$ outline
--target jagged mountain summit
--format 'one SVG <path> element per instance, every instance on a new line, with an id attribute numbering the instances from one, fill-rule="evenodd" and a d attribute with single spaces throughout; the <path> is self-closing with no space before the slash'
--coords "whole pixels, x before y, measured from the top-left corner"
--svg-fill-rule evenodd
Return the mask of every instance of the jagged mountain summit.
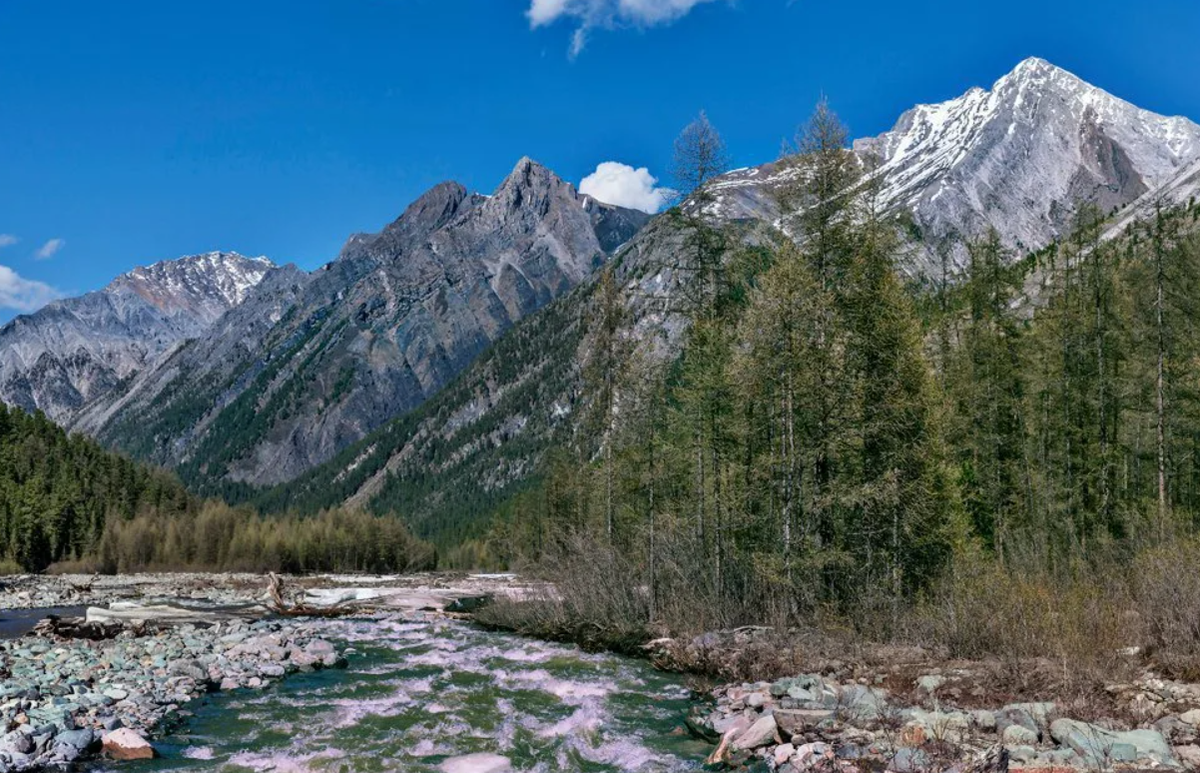
<path id="1" fill-rule="evenodd" d="M 619 245 L 631 239 L 649 216 L 603 204 L 581 194 L 541 164 L 523 158 L 491 196 L 474 195 L 455 182 L 433 187 L 377 235 L 356 234 L 347 241 L 338 258 L 310 276 L 282 278 L 283 287 L 267 282 L 203 335 L 189 342 L 134 381 L 121 395 L 92 404 L 78 426 L 136 455 L 179 468 L 189 481 L 214 488 L 231 482 L 274 483 L 290 479 L 434 395 L 515 323 L 583 281 Z"/>
<path id="2" fill-rule="evenodd" d="M 1008 245 L 1020 252 L 1042 248 L 1068 229 L 1079 201 L 1095 202 L 1106 214 L 1126 206 L 1171 180 L 1181 169 L 1200 158 L 1200 126 L 1183 117 L 1165 117 L 1134 106 L 1039 58 L 1025 60 L 987 90 L 976 87 L 952 101 L 916 106 L 902 115 L 892 130 L 877 137 L 856 140 L 854 150 L 883 178 L 878 201 L 885 211 L 910 215 L 922 248 L 914 251 L 909 273 L 933 272 L 944 243 L 958 261 L 963 257 L 961 241 L 994 226 Z M 718 183 L 722 213 L 730 217 L 764 217 L 773 214 L 770 190 L 780 179 L 773 165 L 734 172 Z"/>
<path id="3" fill-rule="evenodd" d="M 200 335 L 218 318 L 237 305 L 274 267 L 266 258 L 248 258 L 233 252 L 211 252 L 157 263 L 122 274 L 101 290 L 54 302 L 31 314 L 19 316 L 0 328 L 0 401 L 32 411 L 38 408 L 58 423 L 71 424 L 80 408 L 111 394 L 117 386 L 153 363 L 157 357 L 181 341 Z"/>

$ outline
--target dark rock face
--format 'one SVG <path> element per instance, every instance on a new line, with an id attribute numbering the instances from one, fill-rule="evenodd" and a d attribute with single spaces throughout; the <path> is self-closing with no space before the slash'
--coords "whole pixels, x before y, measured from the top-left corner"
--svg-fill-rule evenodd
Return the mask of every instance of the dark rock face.
<path id="1" fill-rule="evenodd" d="M 540 164 L 524 158 L 491 197 L 472 195 L 455 182 L 438 185 L 408 207 L 404 214 L 378 234 L 351 236 L 337 259 L 309 277 L 294 276 L 266 282 L 239 307 L 134 382 L 126 397 L 97 404 L 87 410 L 86 429 L 140 456 L 181 468 L 186 477 L 201 484 L 232 480 L 262 484 L 288 480 L 435 394 L 517 321 L 578 284 L 606 259 L 609 249 L 630 239 L 647 219 L 645 215 L 605 205 L 584 196 Z"/>
<path id="2" fill-rule="evenodd" d="M 238 304 L 273 268 L 268 260 L 246 258 L 235 253 L 209 253 L 156 264 L 124 274 L 99 291 L 53 303 L 32 314 L 20 316 L 0 328 L 0 401 L 31 411 L 39 408 L 55 421 L 70 425 L 82 408 L 108 396 L 127 379 L 152 364 L 155 358 L 182 340 L 202 334 L 213 321 Z"/>

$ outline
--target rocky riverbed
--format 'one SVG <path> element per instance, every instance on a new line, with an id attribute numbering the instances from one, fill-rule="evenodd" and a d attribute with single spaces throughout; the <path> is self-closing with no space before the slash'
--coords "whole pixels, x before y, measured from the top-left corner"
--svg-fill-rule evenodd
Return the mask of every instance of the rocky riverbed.
<path id="1" fill-rule="evenodd" d="M 214 689 L 263 688 L 290 673 L 345 665 L 344 656 L 321 636 L 319 623 L 227 620 L 204 627 L 189 623 L 140 635 L 129 629 L 110 640 L 47 640 L 36 636 L 0 642 L 0 664 L 4 677 L 0 689 L 0 723 L 10 730 L 0 738 L 0 771 L 18 771 L 65 765 L 102 749 L 116 759 L 151 757 L 154 749 L 146 739 L 169 722 L 185 717 L 187 704 Z"/>
<path id="2" fill-rule="evenodd" d="M 86 617 L 68 625 L 43 625 L 19 638 L 0 640 L 0 773 L 63 767 L 102 753 L 113 760 L 153 757 L 152 739 L 188 717 L 194 700 L 215 691 L 262 690 L 288 675 L 346 666 L 345 652 L 323 636 L 331 621 L 318 618 L 271 618 L 265 583 L 259 575 L 167 575 L 118 577 L 11 577 L 0 580 L 0 610 L 23 610 L 16 623 L 38 616 L 29 610 L 75 606 L 86 608 Z M 291 579 L 298 600 L 318 607 L 354 603 L 359 610 L 386 610 L 393 618 L 417 609 L 436 610 L 482 593 L 504 592 L 509 577 L 326 577 Z"/>
<path id="3" fill-rule="evenodd" d="M 1086 722 L 1070 718 L 1068 709 L 1053 702 L 1013 703 L 989 709 L 959 709 L 938 694 L 950 681 L 940 673 L 919 676 L 912 692 L 902 700 L 866 679 L 841 683 L 827 676 L 808 674 L 776 681 L 722 686 L 713 691 L 709 702 L 694 707 L 687 721 L 690 731 L 718 745 L 708 762 L 734 768 L 759 764 L 781 773 L 878 770 L 905 773 L 976 770 L 1081 771 L 1195 769 L 1200 760 L 1200 685 L 1171 682 L 1149 676 L 1135 684 L 1112 685 L 1109 692 L 1145 718 L 1141 723 L 1115 719 Z"/>
<path id="4" fill-rule="evenodd" d="M 121 760 L 158 757 L 137 766 L 142 771 L 307 771 L 394 770 L 462 773 L 513 771 L 596 771 L 658 773 L 715 768 L 807 773 L 967 773 L 1182 770 L 1200 767 L 1200 685 L 1159 679 L 1149 671 L 1127 683 L 1109 685 L 1106 700 L 1090 706 L 1031 700 L 989 703 L 982 676 L 969 666 L 829 664 L 820 672 L 689 693 L 684 677 L 655 671 L 649 663 L 481 630 L 460 615 L 488 595 L 522 596 L 531 590 L 511 575 L 288 578 L 291 600 L 315 607 L 354 604 L 354 615 L 337 619 L 272 617 L 265 578 L 248 575 L 145 575 L 113 578 L 6 578 L 0 591 L 0 609 L 84 608 L 91 623 L 62 638 L 47 624 L 19 638 L 0 639 L 0 772 L 54 768 L 101 757 L 121 771 Z"/>

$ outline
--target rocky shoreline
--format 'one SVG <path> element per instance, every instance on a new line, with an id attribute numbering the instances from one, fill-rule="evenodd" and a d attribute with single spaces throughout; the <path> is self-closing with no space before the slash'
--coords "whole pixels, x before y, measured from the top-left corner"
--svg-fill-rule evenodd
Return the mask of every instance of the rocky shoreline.
<path id="1" fill-rule="evenodd" d="M 940 695 L 952 682 L 939 672 L 917 677 L 912 695 L 900 697 L 866 679 L 843 682 L 814 673 L 775 681 L 725 685 L 712 690 L 709 701 L 694 708 L 687 721 L 690 732 L 718 746 L 707 762 L 725 768 L 761 766 L 780 773 L 888 771 L 892 773 L 928 773 L 973 771 L 1051 773 L 1122 770 L 1194 770 L 1200 762 L 1200 685 L 1166 681 L 1149 675 L 1137 683 L 1109 686 L 1112 696 L 1143 717 L 1143 722 L 1113 719 L 1086 722 L 1069 718 L 1067 708 L 1053 702 L 1012 703 L 991 709 L 960 709 Z"/>
<path id="2" fill-rule="evenodd" d="M 18 638 L 0 640 L 0 773 L 63 768 L 102 755 L 115 759 L 136 759 L 154 756 L 153 739 L 189 715 L 188 704 L 215 690 L 262 689 L 290 674 L 345 666 L 352 649 L 340 650 L 322 635 L 330 626 L 320 618 L 272 618 L 263 577 L 255 575 L 158 574 L 94 578 L 25 576 L 0 579 L 0 610 L 31 610 L 87 606 L 87 619 L 46 621 Z M 439 610 L 503 583 L 493 578 L 437 577 L 340 577 L 289 578 L 304 599 L 316 606 L 352 603 L 365 615 L 372 609 L 401 613 L 413 610 Z"/>
<path id="3" fill-rule="evenodd" d="M 290 674 L 346 665 L 353 648 L 339 649 L 327 620 L 270 616 L 264 578 L 252 575 L 141 575 L 106 578 L 25 577 L 0 579 L 0 610 L 88 606 L 88 623 L 74 629 L 44 623 L 22 638 L 0 639 L 0 772 L 59 769 L 100 756 L 124 760 L 154 755 L 154 740 L 188 717 L 191 703 L 213 691 L 262 689 Z M 939 661 L 938 667 L 842 665 L 773 681 L 726 684 L 699 696 L 684 724 L 689 732 L 715 747 L 707 762 L 714 768 L 768 770 L 783 773 L 1002 773 L 1009 770 L 1043 773 L 1119 770 L 1188 770 L 1200 767 L 1200 685 L 1163 680 L 1148 671 L 1129 683 L 1109 685 L 1105 704 L 1080 714 L 1080 706 L 1024 698 L 989 706 L 980 672 Z M 475 601 L 495 593 L 519 596 L 529 590 L 511 576 L 426 575 L 409 577 L 332 576 L 288 579 L 307 605 L 356 604 L 356 617 L 393 621 L 414 619 L 414 613 L 470 612 Z"/>
<path id="4" fill-rule="evenodd" d="M 83 639 L 49 640 L 39 636 L 0 642 L 0 667 L 4 676 L 0 689 L 0 723 L 9 730 L 0 739 L 0 773 L 66 766 L 103 750 L 114 759 L 133 759 L 154 756 L 148 739 L 161 728 L 185 716 L 188 703 L 214 690 L 260 689 L 290 673 L 346 665 L 344 654 L 320 636 L 319 624 L 306 622 L 228 620 L 203 627 L 190 623 L 142 634 L 130 626 L 114 638 L 98 641 Z"/>

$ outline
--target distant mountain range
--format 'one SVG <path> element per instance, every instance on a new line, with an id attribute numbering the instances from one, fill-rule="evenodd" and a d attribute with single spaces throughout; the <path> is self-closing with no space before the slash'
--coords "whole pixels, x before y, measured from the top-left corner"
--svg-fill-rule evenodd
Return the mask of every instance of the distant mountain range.
<path id="1" fill-rule="evenodd" d="M 649 216 L 596 202 L 530 159 L 522 159 L 491 196 L 473 195 L 457 183 L 444 183 L 428 191 L 379 234 L 351 236 L 337 259 L 310 275 L 284 268 L 266 275 L 242 302 L 195 337 L 154 362 L 124 387 L 98 396 L 69 417 L 70 424 L 134 455 L 180 469 L 190 483 L 217 488 L 226 482 L 277 483 L 297 475 L 433 395 L 516 322 L 583 281 L 614 249 L 634 236 Z"/>
<path id="2" fill-rule="evenodd" d="M 214 252 L 162 262 L 123 274 L 101 290 L 52 303 L 32 314 L 20 316 L 0 328 L 0 401 L 28 410 L 41 409 L 53 420 L 69 424 L 82 409 L 111 394 L 117 386 L 153 365 L 158 357 L 182 341 L 201 336 L 218 318 L 243 301 L 247 295 L 274 267 L 266 258 L 246 258 L 236 253 Z"/>
<path id="3" fill-rule="evenodd" d="M 522 159 L 491 196 L 472 194 L 456 183 L 442 183 L 425 194 L 380 233 L 352 235 L 337 258 L 312 274 L 229 253 L 210 253 L 135 270 L 95 293 L 55 303 L 0 328 L 0 400 L 29 409 L 40 408 L 55 420 L 147 460 L 174 467 L 199 489 L 227 493 L 295 481 L 268 496 L 276 502 L 354 503 L 434 518 L 498 496 L 535 471 L 556 433 L 570 423 L 593 270 L 615 258 L 618 278 L 635 298 L 671 292 L 670 258 L 681 237 L 672 222 L 592 200 L 531 159 Z M 1185 118 L 1167 118 L 1139 109 L 1042 60 L 1030 58 L 987 90 L 976 88 L 948 102 L 911 108 L 887 134 L 854 142 L 854 150 L 882 176 L 880 203 L 903 223 L 913 245 L 903 269 L 915 277 L 938 271 L 942 255 L 961 265 L 965 240 L 993 226 L 1016 251 L 1040 249 L 1068 229 L 1078 201 L 1094 201 L 1119 222 L 1162 198 L 1185 201 L 1200 189 L 1200 127 Z M 729 173 L 716 182 L 713 215 L 750 224 L 779 220 L 774 191 L 784 173 L 771 163 Z M 675 336 L 680 322 L 643 304 L 633 320 L 643 335 Z"/>
<path id="4" fill-rule="evenodd" d="M 1078 201 L 1093 201 L 1108 213 L 1181 184 L 1176 177 L 1188 173 L 1193 191 L 1200 173 L 1200 126 L 1183 117 L 1163 117 L 1130 104 L 1041 59 L 1031 57 L 988 89 L 974 88 L 958 98 L 938 104 L 918 105 L 902 115 L 892 130 L 877 137 L 857 140 L 853 148 L 866 160 L 873 161 L 883 182 L 878 201 L 883 210 L 911 215 L 919 246 L 905 268 L 911 275 L 930 274 L 939 270 L 939 250 L 947 250 L 959 266 L 965 256 L 963 241 L 993 226 L 1017 253 L 1038 250 L 1068 230 Z M 774 164 L 733 172 L 718 184 L 718 211 L 727 218 L 776 216 L 771 191 L 780 181 Z"/>

